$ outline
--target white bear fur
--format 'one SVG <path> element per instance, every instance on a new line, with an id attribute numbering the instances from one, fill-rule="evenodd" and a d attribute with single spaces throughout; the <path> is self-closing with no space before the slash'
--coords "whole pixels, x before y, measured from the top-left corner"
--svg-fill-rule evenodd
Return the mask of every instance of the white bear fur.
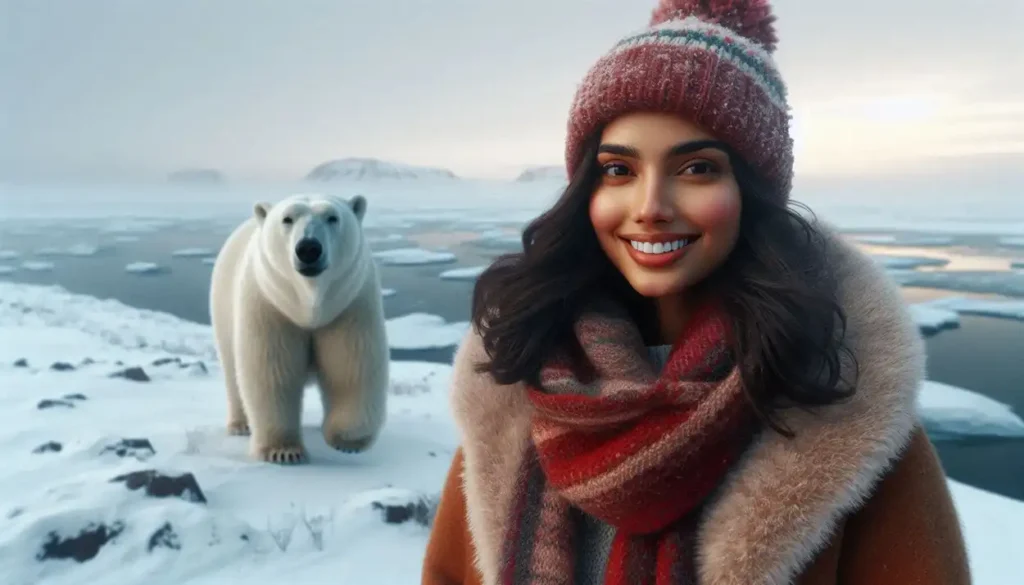
<path id="1" fill-rule="evenodd" d="M 253 215 L 230 234 L 214 263 L 209 301 L 213 328 L 227 388 L 228 431 L 233 434 L 251 434 L 250 451 L 253 457 L 276 463 L 299 463 L 309 459 L 300 433 L 304 386 L 314 380 L 319 386 L 324 414 L 322 429 L 325 441 L 336 449 L 353 453 L 372 447 L 385 421 L 390 362 L 378 271 L 361 229 L 367 203 L 361 195 L 350 200 L 318 195 L 294 195 L 274 204 L 256 203 Z M 302 236 L 314 236 L 322 242 L 325 270 L 313 278 L 298 273 L 294 249 Z"/>

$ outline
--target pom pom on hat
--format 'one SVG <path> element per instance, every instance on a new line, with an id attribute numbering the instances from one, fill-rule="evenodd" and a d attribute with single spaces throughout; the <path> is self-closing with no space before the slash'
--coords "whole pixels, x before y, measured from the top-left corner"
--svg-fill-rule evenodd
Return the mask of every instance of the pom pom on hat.
<path id="1" fill-rule="evenodd" d="M 653 11 L 650 23 L 653 26 L 672 20 L 695 16 L 701 20 L 725 27 L 761 45 L 769 52 L 773 52 L 778 41 L 774 27 L 775 18 L 771 11 L 768 0 L 660 0 L 658 7 Z"/>

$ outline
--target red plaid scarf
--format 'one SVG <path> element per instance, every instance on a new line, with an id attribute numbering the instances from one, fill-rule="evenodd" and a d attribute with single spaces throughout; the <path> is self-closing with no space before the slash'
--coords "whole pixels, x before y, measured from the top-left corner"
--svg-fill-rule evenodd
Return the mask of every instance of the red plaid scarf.
<path id="1" fill-rule="evenodd" d="M 699 507 L 718 485 L 749 442 L 755 425 L 726 341 L 726 323 L 721 313 L 709 308 L 696 315 L 682 336 L 674 343 L 661 376 L 654 373 L 638 330 L 627 317 L 593 313 L 578 321 L 575 332 L 596 373 L 592 380 L 581 381 L 561 356 L 541 369 L 541 389 L 527 389 L 535 409 L 531 445 L 518 478 L 517 494 L 506 530 L 501 585 L 572 585 L 577 541 L 569 509 L 573 506 L 617 528 L 605 571 L 605 585 L 674 585 L 696 583 L 693 546 Z"/>

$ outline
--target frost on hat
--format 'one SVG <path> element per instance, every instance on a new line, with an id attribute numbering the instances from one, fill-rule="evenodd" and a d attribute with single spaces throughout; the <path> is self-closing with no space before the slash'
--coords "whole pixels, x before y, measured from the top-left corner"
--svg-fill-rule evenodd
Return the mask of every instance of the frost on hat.
<path id="1" fill-rule="evenodd" d="M 728 144 L 771 185 L 774 197 L 785 202 L 791 190 L 793 158 L 786 87 L 771 56 L 778 41 L 774 28 L 775 20 L 767 0 L 663 0 L 653 11 L 649 28 L 627 35 L 595 63 L 579 85 L 569 115 L 566 146 L 566 167 L 570 178 L 582 162 L 582 145 L 594 132 L 621 115 L 640 111 L 676 114 L 701 126 Z"/>
<path id="2" fill-rule="evenodd" d="M 650 23 L 652 27 L 670 20 L 681 20 L 688 16 L 695 16 L 705 22 L 716 24 L 731 30 L 740 35 L 758 43 L 769 52 L 773 52 L 778 41 L 774 28 L 775 17 L 767 0 L 662 0 L 652 13 Z"/>

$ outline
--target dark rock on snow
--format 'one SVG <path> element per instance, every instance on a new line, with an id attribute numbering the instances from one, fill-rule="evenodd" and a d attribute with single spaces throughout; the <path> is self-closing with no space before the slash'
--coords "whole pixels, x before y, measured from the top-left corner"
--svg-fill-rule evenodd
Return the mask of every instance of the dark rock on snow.
<path id="1" fill-rule="evenodd" d="M 134 366 L 121 370 L 110 375 L 113 378 L 119 377 L 138 382 L 147 382 L 151 380 L 142 367 Z"/>
<path id="2" fill-rule="evenodd" d="M 403 504 L 372 502 L 372 509 L 381 510 L 384 522 L 390 524 L 401 524 L 411 520 L 423 526 L 429 526 L 432 521 L 436 506 L 429 498 L 420 498 L 415 501 Z"/>
<path id="3" fill-rule="evenodd" d="M 13 363 L 14 366 L 24 368 L 29 366 L 27 359 L 23 358 L 20 358 Z"/>
<path id="4" fill-rule="evenodd" d="M 99 454 L 113 453 L 119 457 L 132 457 L 141 461 L 147 459 L 156 453 L 149 439 L 142 438 L 140 439 L 123 439 L 113 444 L 105 446 Z"/>
<path id="5" fill-rule="evenodd" d="M 41 410 L 48 409 L 60 406 L 60 407 L 73 408 L 76 406 L 72 403 L 64 400 L 42 399 L 37 405 L 37 409 Z"/>
<path id="6" fill-rule="evenodd" d="M 167 475 L 155 470 L 141 470 L 118 476 L 109 481 L 114 482 L 123 482 L 129 490 L 144 489 L 147 496 L 158 498 L 173 497 L 196 503 L 206 503 L 207 501 L 193 474 L 187 473 L 176 476 Z"/>
<path id="7" fill-rule="evenodd" d="M 151 365 L 155 366 L 159 366 L 166 365 L 171 363 L 175 363 L 180 364 L 181 362 L 180 358 L 176 357 L 168 357 L 166 358 L 162 358 L 152 361 Z"/>
<path id="8" fill-rule="evenodd" d="M 51 364 L 50 369 L 56 371 L 72 371 L 76 368 L 71 364 L 67 362 L 55 362 Z"/>
<path id="9" fill-rule="evenodd" d="M 110 525 L 91 523 L 81 530 L 77 536 L 62 539 L 54 530 L 48 534 L 48 540 L 43 544 L 42 549 L 36 556 L 38 561 L 72 559 L 80 563 L 94 558 L 98 553 L 101 547 L 115 538 L 124 530 L 125 526 L 123 522 L 117 521 Z"/>
<path id="10" fill-rule="evenodd" d="M 88 399 L 84 394 L 78 393 L 73 393 L 71 394 L 67 394 L 62 397 L 63 400 L 68 400 L 83 401 Z"/>
<path id="11" fill-rule="evenodd" d="M 178 536 L 169 522 L 167 522 L 151 535 L 147 545 L 147 551 L 151 552 L 156 548 L 166 548 L 174 550 L 180 550 L 181 546 Z"/>
<path id="12" fill-rule="evenodd" d="M 62 449 L 62 443 L 55 441 L 49 441 L 38 446 L 31 452 L 34 454 L 40 454 L 50 452 L 60 452 Z"/>

